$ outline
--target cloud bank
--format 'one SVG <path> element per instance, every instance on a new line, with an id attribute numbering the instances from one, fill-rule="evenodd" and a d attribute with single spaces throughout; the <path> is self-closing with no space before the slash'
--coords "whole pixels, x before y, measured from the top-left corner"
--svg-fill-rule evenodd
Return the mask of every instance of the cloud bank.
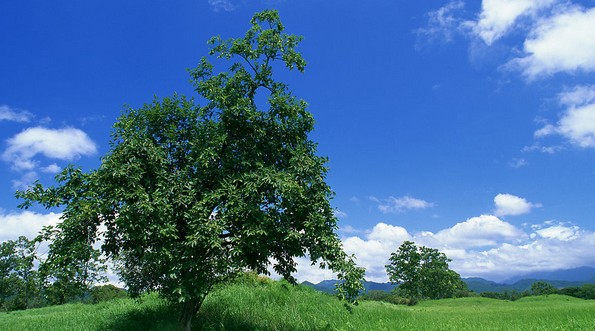
<path id="1" fill-rule="evenodd" d="M 517 227 L 492 215 L 480 215 L 434 233 L 426 231 L 411 233 L 402 227 L 379 222 L 364 235 L 343 237 L 342 241 L 346 252 L 355 255 L 359 265 L 366 268 L 366 279 L 370 281 L 388 282 L 385 267 L 392 252 L 396 251 L 403 241 L 410 240 L 422 245 L 439 249 L 452 259 L 450 266 L 464 277 L 481 277 L 496 281 L 502 281 L 512 277 L 536 271 L 564 269 L 588 265 L 595 265 L 595 252 L 592 248 L 595 244 L 595 234 L 568 223 L 550 221 L 524 228 Z M 310 265 L 308 259 L 302 258 L 298 260 L 298 271 L 296 276 L 299 281 L 307 280 L 317 282 L 336 277 L 328 270 L 322 270 Z"/>
<path id="2" fill-rule="evenodd" d="M 6 214 L 0 211 L 0 242 L 8 240 L 15 240 L 20 236 L 25 236 L 30 239 L 34 238 L 44 226 L 52 225 L 56 225 L 59 221 L 62 214 L 60 213 L 54 213 L 42 214 L 29 211 L 25 211 L 18 213 L 10 213 Z"/>

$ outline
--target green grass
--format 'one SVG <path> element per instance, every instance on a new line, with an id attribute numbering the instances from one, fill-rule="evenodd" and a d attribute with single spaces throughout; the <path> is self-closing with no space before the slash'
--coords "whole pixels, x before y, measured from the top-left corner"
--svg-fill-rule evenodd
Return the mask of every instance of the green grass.
<path id="1" fill-rule="evenodd" d="M 595 302 L 558 295 L 543 297 L 528 297 L 512 302 L 477 297 L 420 302 L 417 306 L 410 307 L 378 302 L 363 302 L 350 313 L 344 308 L 343 303 L 330 296 L 303 286 L 294 287 L 282 282 L 265 282 L 255 285 L 245 285 L 239 284 L 223 287 L 213 292 L 205 302 L 199 315 L 194 321 L 194 331 L 246 330 L 282 330 L 295 331 L 330 330 L 595 330 Z M 176 312 L 155 295 L 148 295 L 139 302 L 129 299 L 121 299 L 96 305 L 75 304 L 0 314 L 0 330 L 113 330 L 176 330 Z"/>

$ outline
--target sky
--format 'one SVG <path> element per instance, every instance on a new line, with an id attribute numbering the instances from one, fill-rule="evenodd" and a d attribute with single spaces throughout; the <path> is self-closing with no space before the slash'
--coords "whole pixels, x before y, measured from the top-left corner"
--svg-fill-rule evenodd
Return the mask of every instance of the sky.
<path id="1" fill-rule="evenodd" d="M 35 235 L 42 226 L 59 222 L 60 210 L 19 210 L 14 192 L 38 180 L 50 186 L 56 173 L 70 163 L 91 171 L 99 166 L 101 156 L 108 152 L 111 127 L 126 106 L 135 107 L 175 93 L 195 96 L 187 69 L 192 68 L 208 53 L 207 39 L 216 35 L 227 38 L 243 36 L 254 13 L 264 9 L 278 9 L 287 32 L 305 37 L 298 48 L 307 62 L 305 73 L 277 72 L 296 96 L 305 100 L 317 123 L 311 138 L 318 143 L 318 153 L 329 158 L 327 180 L 335 193 L 333 201 L 345 250 L 367 269 L 366 280 L 387 281 L 384 265 L 404 240 L 439 249 L 452 259 L 450 266 L 464 277 L 476 276 L 498 281 L 533 272 L 595 265 L 595 25 L 595 1 L 533 0 L 433 1 L 244 0 L 114 1 L 10 1 L 0 5 L 0 241 Z M 334 277 L 329 271 L 311 268 L 304 259 L 299 259 L 298 280 L 318 281 Z"/>

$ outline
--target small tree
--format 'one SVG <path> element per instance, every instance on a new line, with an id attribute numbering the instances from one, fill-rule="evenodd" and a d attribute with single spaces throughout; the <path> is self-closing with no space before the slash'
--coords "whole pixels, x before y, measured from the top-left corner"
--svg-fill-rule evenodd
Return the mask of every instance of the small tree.
<path id="1" fill-rule="evenodd" d="M 90 229 L 84 224 L 71 225 L 69 228 L 48 226 L 45 227 L 35 240 L 39 242 L 50 242 L 48 255 L 46 259 L 40 262 L 39 274 L 43 284 L 45 298 L 51 304 L 62 304 L 73 301 L 81 301 L 88 293 L 94 284 L 107 281 L 105 259 L 101 257 L 101 251 L 93 247 L 95 240 Z"/>
<path id="2" fill-rule="evenodd" d="M 26 309 L 39 303 L 40 283 L 37 271 L 34 266 L 34 262 L 37 258 L 36 253 L 36 242 L 21 235 L 16 241 L 10 240 L 4 242 L 0 244 L 0 305 L 6 310 Z"/>
<path id="3" fill-rule="evenodd" d="M 447 258 L 445 254 L 434 249 L 423 246 L 416 246 L 414 242 L 409 241 L 405 241 L 396 252 L 392 253 L 386 268 L 389 278 L 392 283 L 399 284 L 398 291 L 404 295 L 416 299 L 427 298 L 431 299 L 448 298 L 467 288 L 459 274 L 449 268 L 448 264 L 451 260 Z"/>
<path id="4" fill-rule="evenodd" d="M 205 105 L 200 107 L 191 99 L 175 95 L 137 109 L 127 109 L 114 126 L 110 151 L 103 159 L 99 169 L 87 173 L 69 166 L 57 178 L 59 186 L 46 188 L 39 184 L 16 195 L 25 199 L 24 208 L 37 201 L 47 207 L 64 206 L 63 220 L 58 227 L 56 256 L 68 259 L 74 254 L 83 254 L 98 238 L 99 225 L 104 226 L 102 251 L 118 262 L 120 275 L 132 295 L 155 290 L 180 307 L 180 329 L 190 330 L 192 320 L 212 286 L 248 269 L 265 274 L 272 260 L 274 270 L 292 282 L 296 266 L 293 257 L 309 255 L 313 263 L 319 262 L 337 272 L 342 281 L 338 293 L 342 298 L 355 299 L 362 287 L 363 269 L 356 267 L 353 258 L 344 253 L 336 233 L 337 225 L 330 202 L 332 191 L 325 181 L 327 159 L 316 155 L 316 144 L 307 138 L 314 125 L 313 115 L 306 111 L 306 103 L 291 94 L 286 84 L 275 80 L 272 72 L 281 64 L 290 69 L 304 70 L 305 62 L 295 48 L 302 38 L 286 34 L 276 11 L 256 13 L 251 21 L 252 25 L 243 38 L 224 40 L 218 37 L 211 39 L 211 54 L 226 60 L 234 60 L 227 72 L 213 73 L 214 66 L 204 57 L 191 73 L 195 87 Z"/>
<path id="5" fill-rule="evenodd" d="M 104 285 L 98 286 L 93 287 L 90 291 L 91 299 L 94 304 L 101 302 L 108 301 L 120 298 L 128 298 L 128 293 L 124 290 L 119 288 L 111 284 Z"/>
<path id="6" fill-rule="evenodd" d="M 536 281 L 538 282 L 534 282 L 531 286 L 531 294 L 536 296 L 554 294 L 558 292 L 557 288 L 555 287 L 551 284 L 547 282 L 543 281 Z"/>

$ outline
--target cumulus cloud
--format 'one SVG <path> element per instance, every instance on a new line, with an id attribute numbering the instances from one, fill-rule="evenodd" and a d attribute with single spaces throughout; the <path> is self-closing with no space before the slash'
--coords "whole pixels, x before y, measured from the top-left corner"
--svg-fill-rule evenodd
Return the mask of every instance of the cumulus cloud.
<path id="1" fill-rule="evenodd" d="M 369 198 L 378 203 L 378 209 L 385 214 L 390 213 L 396 213 L 412 209 L 424 209 L 429 208 L 434 206 L 434 204 L 424 200 L 418 199 L 408 196 L 397 198 L 391 196 L 381 201 L 374 197 Z"/>
<path id="2" fill-rule="evenodd" d="M 96 144 L 90 139 L 86 133 L 78 129 L 73 128 L 55 129 L 50 129 L 42 127 L 35 127 L 27 129 L 7 140 L 7 148 L 2 155 L 3 160 L 10 163 L 13 169 L 19 171 L 31 171 L 35 169 L 38 163 L 34 158 L 39 154 L 51 159 L 65 160 L 69 161 L 81 156 L 94 155 L 97 151 Z M 48 170 L 55 170 L 55 167 L 52 168 Z"/>
<path id="3" fill-rule="evenodd" d="M 525 214 L 530 212 L 532 208 L 538 208 L 542 206 L 540 204 L 530 203 L 526 199 L 516 196 L 509 194 L 499 194 L 494 198 L 495 208 L 496 206 L 495 214 L 498 216 L 516 215 L 520 215 Z"/>
<path id="4" fill-rule="evenodd" d="M 535 132 L 534 135 L 537 139 L 553 135 L 560 135 L 567 139 L 571 144 L 585 148 L 595 148 L 595 85 L 580 85 L 563 92 L 558 95 L 558 100 L 561 105 L 566 107 L 559 120 L 555 125 L 551 124 L 547 124 Z"/>
<path id="5" fill-rule="evenodd" d="M 492 215 L 481 215 L 456 224 L 450 228 L 442 230 L 433 235 L 426 233 L 426 241 L 433 242 L 442 246 L 454 248 L 465 248 L 480 247 L 495 246 L 500 242 L 505 241 L 516 242 L 525 238 L 526 234 L 509 223 L 503 221 Z"/>
<path id="6" fill-rule="evenodd" d="M 33 118 L 33 114 L 27 111 L 21 110 L 16 110 L 6 105 L 0 105 L 0 121 L 11 121 L 24 123 L 28 122 Z"/>
<path id="7" fill-rule="evenodd" d="M 477 21 L 471 21 L 467 23 L 475 34 L 481 38 L 487 45 L 491 45 L 497 40 L 501 38 L 513 28 L 520 17 L 534 14 L 541 9 L 552 5 L 557 0 L 482 0 L 482 10 Z"/>
<path id="8" fill-rule="evenodd" d="M 595 40 L 592 33 L 595 29 L 595 8 L 585 9 L 578 7 L 571 7 L 567 11 L 539 20 L 528 38 L 524 43 L 524 51 L 526 56 L 512 60 L 508 66 L 521 70 L 526 77 L 531 80 L 539 77 L 551 75 L 560 72 L 566 72 L 573 73 L 580 70 L 587 72 L 595 71 Z"/>
<path id="9" fill-rule="evenodd" d="M 43 227 L 49 225 L 55 225 L 60 221 L 61 213 L 54 213 L 42 214 L 29 211 L 24 211 L 20 213 L 7 213 L 9 214 L 0 213 L 0 241 L 13 240 L 17 239 L 20 236 L 25 236 L 31 239 L 36 236 Z"/>

